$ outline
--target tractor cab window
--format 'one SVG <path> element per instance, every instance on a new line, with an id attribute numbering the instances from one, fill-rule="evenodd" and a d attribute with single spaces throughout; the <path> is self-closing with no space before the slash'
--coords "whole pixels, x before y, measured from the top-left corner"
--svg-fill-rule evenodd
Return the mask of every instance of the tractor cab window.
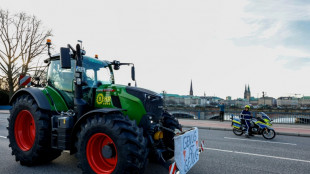
<path id="1" fill-rule="evenodd" d="M 56 89 L 69 92 L 73 92 L 73 87 L 75 61 L 73 60 L 71 60 L 71 65 L 72 65 L 71 69 L 62 69 L 59 60 L 54 60 L 50 63 L 47 77 L 48 83 L 49 85 L 56 88 Z"/>
<path id="2" fill-rule="evenodd" d="M 110 84 L 112 83 L 111 79 L 111 75 L 110 70 L 107 64 L 99 60 L 91 58 L 84 56 L 83 62 L 83 66 L 85 69 L 85 73 L 83 73 L 83 81 L 86 82 L 88 87 L 92 87 L 97 86 L 101 84 Z"/>
<path id="3" fill-rule="evenodd" d="M 47 77 L 47 79 L 48 85 L 52 87 L 58 91 L 63 97 L 68 105 L 71 106 L 73 105 L 73 100 L 74 94 L 73 95 L 74 86 L 74 82 L 73 84 L 74 78 L 74 73 L 75 61 L 73 60 L 71 60 L 71 69 L 62 69 L 60 64 L 60 60 L 52 60 L 49 66 Z"/>
<path id="4" fill-rule="evenodd" d="M 61 67 L 60 60 L 55 59 L 50 62 L 49 68 L 47 77 L 48 85 L 52 87 L 58 91 L 63 97 L 69 106 L 73 106 L 74 90 L 74 77 L 76 64 L 74 59 L 71 60 L 71 69 L 62 69 Z M 110 68 L 107 63 L 96 59 L 85 56 L 83 56 L 83 66 L 85 69 L 82 79 L 84 83 L 83 88 L 83 94 L 86 100 L 91 88 L 99 86 L 105 84 L 111 84 L 113 79 Z"/>

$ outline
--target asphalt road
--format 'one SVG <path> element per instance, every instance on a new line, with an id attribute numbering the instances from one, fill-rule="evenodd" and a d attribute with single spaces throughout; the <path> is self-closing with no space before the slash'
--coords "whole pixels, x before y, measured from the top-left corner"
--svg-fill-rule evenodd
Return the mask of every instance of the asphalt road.
<path id="1" fill-rule="evenodd" d="M 200 159 L 196 165 L 190 170 L 189 174 L 197 174 L 206 173 L 210 174 L 215 173 L 230 173 L 228 174 L 241 173 L 286 173 L 290 174 L 297 173 L 310 173 L 310 138 L 303 137 L 283 136 L 279 135 L 275 139 L 270 141 L 264 140 L 262 136 L 256 136 L 249 139 L 242 137 L 235 136 L 232 132 L 227 131 L 207 130 L 200 129 L 199 132 L 200 139 L 205 139 L 205 151 L 200 155 Z M 25 167 L 16 162 L 14 156 L 11 155 L 11 150 L 8 146 L 9 142 L 6 138 L 7 134 L 6 125 L 7 127 L 7 119 L 8 114 L 0 114 L 0 173 L 4 173 L 8 174 L 13 173 L 26 173 L 39 174 L 43 173 L 50 174 L 55 173 L 59 174 L 72 173 L 81 173 L 80 169 L 76 167 L 77 165 L 77 160 L 74 155 L 70 155 L 65 152 L 57 159 L 47 164 L 33 167 Z M 156 174 L 167 173 L 169 171 L 159 165 L 150 163 L 147 167 L 146 174 Z"/>

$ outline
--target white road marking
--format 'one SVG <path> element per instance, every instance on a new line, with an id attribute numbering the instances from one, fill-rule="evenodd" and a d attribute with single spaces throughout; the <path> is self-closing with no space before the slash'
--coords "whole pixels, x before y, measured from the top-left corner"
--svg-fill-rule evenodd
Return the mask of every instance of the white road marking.
<path id="1" fill-rule="evenodd" d="M 255 140 L 245 139 L 237 138 L 223 137 L 226 139 L 231 139 L 245 141 L 247 141 L 260 142 L 267 143 L 282 144 L 288 145 L 292 145 L 296 146 L 298 144 L 291 143 L 277 142 L 267 141 L 259 140 Z"/>
<path id="2" fill-rule="evenodd" d="M 4 136 L 0 136 L 0 138 L 6 138 L 4 139 L 8 138 Z"/>
<path id="3" fill-rule="evenodd" d="M 241 154 L 253 156 L 265 157 L 270 158 L 280 159 L 285 160 L 294 161 L 303 162 L 310 163 L 310 161 L 306 160 L 297 159 L 291 158 L 282 157 L 274 156 L 265 155 L 252 153 L 241 152 L 235 151 L 226 150 L 213 148 L 204 148 L 208 150 L 218 151 L 232 153 Z"/>

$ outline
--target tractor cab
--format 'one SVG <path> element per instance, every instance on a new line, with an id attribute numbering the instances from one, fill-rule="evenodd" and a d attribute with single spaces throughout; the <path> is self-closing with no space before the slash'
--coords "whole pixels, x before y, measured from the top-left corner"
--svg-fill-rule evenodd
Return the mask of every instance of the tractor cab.
<path id="1" fill-rule="evenodd" d="M 94 91 L 91 89 L 95 89 L 102 85 L 109 85 L 114 84 L 114 80 L 113 71 L 109 62 L 100 60 L 87 56 L 83 56 L 83 64 L 84 70 L 82 74 L 82 81 L 83 99 L 91 105 L 91 96 Z M 61 67 L 60 56 L 56 56 L 51 58 L 49 62 L 49 66 L 47 76 L 47 81 L 48 85 L 59 92 L 64 99 L 69 108 L 73 108 L 74 90 L 74 79 L 75 67 L 76 67 L 74 59 L 71 59 L 71 68 L 65 69 Z"/>

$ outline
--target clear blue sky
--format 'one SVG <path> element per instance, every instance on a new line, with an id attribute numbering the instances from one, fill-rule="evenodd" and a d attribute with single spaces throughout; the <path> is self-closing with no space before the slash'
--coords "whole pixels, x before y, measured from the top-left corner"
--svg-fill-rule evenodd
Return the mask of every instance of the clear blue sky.
<path id="1" fill-rule="evenodd" d="M 257 1 L 243 0 L 115 0 L 96 0 L 88 1 L 70 0 L 64 1 L 56 0 L 50 1 L 34 0 L 30 1 L 18 0 L 1 0 L 1 8 L 16 12 L 22 11 L 35 15 L 43 21 L 45 27 L 53 29 L 54 36 L 52 40 L 56 47 L 66 46 L 67 43 L 75 44 L 78 39 L 83 40 L 85 49 L 89 55 L 99 54 L 100 58 L 110 60 L 116 59 L 125 62 L 134 62 L 136 66 L 136 75 L 138 86 L 143 87 L 159 92 L 165 89 L 168 93 L 189 94 L 190 80 L 193 80 L 194 95 L 203 95 L 205 91 L 207 95 L 216 95 L 223 98 L 229 95 L 234 98 L 243 96 L 244 84 L 250 84 L 252 95 L 256 97 L 261 95 L 261 91 L 266 91 L 267 95 L 275 97 L 297 94 L 310 95 L 310 83 L 308 79 L 310 72 L 310 53 L 309 49 L 310 37 L 310 1 L 302 0 L 280 0 L 276 1 L 264 0 Z M 121 68 L 121 72 L 117 73 L 118 82 L 126 84 L 130 78 L 130 68 Z"/>

